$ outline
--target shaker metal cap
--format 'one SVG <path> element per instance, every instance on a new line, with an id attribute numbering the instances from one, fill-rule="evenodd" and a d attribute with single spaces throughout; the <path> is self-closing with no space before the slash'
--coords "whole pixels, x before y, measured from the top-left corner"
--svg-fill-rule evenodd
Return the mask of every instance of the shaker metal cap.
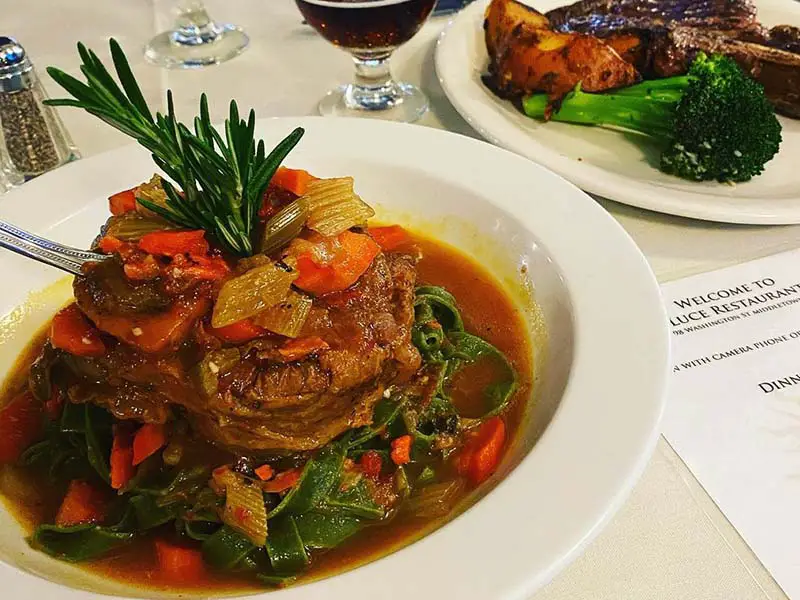
<path id="1" fill-rule="evenodd" d="M 0 73 L 8 69 L 19 70 L 21 66 L 29 64 L 26 53 L 23 47 L 13 38 L 5 36 L 0 36 Z"/>
<path id="2" fill-rule="evenodd" d="M 28 59 L 26 51 L 15 38 L 7 36 L 0 36 L 0 92 L 9 91 L 13 91 L 27 87 L 27 82 L 24 75 L 32 71 L 32 62 Z"/>

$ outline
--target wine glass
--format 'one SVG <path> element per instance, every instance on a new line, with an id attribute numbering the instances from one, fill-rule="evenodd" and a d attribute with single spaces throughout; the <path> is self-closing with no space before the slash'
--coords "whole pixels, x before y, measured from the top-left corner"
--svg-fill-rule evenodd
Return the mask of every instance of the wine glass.
<path id="1" fill-rule="evenodd" d="M 326 40 L 350 53 L 355 63 L 355 76 L 353 82 L 330 91 L 319 104 L 319 113 L 326 116 L 365 116 L 403 122 L 413 122 L 423 115 L 428 107 L 428 100 L 421 90 L 410 84 L 395 81 L 390 74 L 389 59 L 395 49 L 412 38 L 420 29 L 432 11 L 436 0 L 295 0 L 306 21 Z"/>
<path id="2" fill-rule="evenodd" d="M 230 59 L 241 53 L 248 45 L 249 39 L 242 29 L 234 25 L 217 23 L 210 18 L 201 0 L 178 0 L 176 21 L 172 30 L 158 34 L 145 46 L 145 56 L 148 61 L 167 68 L 195 68 L 220 63 Z"/>

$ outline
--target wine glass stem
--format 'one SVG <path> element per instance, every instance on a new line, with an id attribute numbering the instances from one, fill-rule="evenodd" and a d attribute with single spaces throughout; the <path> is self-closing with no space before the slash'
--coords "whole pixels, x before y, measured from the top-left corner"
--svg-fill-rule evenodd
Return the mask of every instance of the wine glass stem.
<path id="1" fill-rule="evenodd" d="M 391 51 L 377 54 L 353 55 L 355 66 L 355 75 L 353 84 L 349 86 L 345 96 L 345 101 L 354 108 L 358 108 L 370 110 L 381 110 L 390 106 L 396 101 L 397 93 L 396 85 L 390 73 L 390 61 Z"/>
<path id="2" fill-rule="evenodd" d="M 173 42 L 184 45 L 199 45 L 213 42 L 220 34 L 220 29 L 217 25 L 209 16 L 201 0 L 179 0 L 177 4 L 178 14 L 172 36 Z"/>

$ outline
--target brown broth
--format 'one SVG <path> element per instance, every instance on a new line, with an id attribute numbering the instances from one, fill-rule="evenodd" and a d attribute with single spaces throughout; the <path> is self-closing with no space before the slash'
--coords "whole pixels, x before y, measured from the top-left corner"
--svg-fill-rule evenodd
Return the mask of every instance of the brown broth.
<path id="1" fill-rule="evenodd" d="M 455 249 L 424 237 L 414 236 L 414 242 L 423 252 L 418 267 L 418 284 L 439 285 L 449 290 L 456 298 L 467 330 L 484 338 L 503 352 L 517 370 L 520 385 L 509 408 L 504 414 L 510 438 L 517 432 L 525 412 L 533 381 L 532 360 L 525 323 L 520 312 L 495 278 L 473 261 Z M 402 513 L 389 521 L 370 526 L 335 549 L 324 553 L 314 553 L 312 569 L 300 578 L 300 582 L 322 578 L 350 569 L 402 548 L 453 518 L 454 513 L 443 518 L 424 519 Z M 0 467 L 0 495 L 9 509 L 28 532 L 41 523 L 53 521 L 63 490 L 54 490 L 44 477 L 13 466 Z M 90 571 L 133 585 L 159 589 L 176 589 L 161 577 L 156 562 L 153 538 L 176 536 L 169 525 L 98 560 L 82 565 Z M 453 391 L 454 401 L 465 416 L 479 415 L 481 394 L 485 385 L 491 381 L 495 368 L 490 362 L 484 361 L 466 368 L 456 379 Z M 183 585 L 179 589 L 209 592 L 232 592 L 264 588 L 238 575 L 207 571 L 200 579 Z M 4 388 L 0 407 L 11 399 L 25 384 L 28 369 L 44 343 L 46 332 L 41 332 L 20 357 Z"/>

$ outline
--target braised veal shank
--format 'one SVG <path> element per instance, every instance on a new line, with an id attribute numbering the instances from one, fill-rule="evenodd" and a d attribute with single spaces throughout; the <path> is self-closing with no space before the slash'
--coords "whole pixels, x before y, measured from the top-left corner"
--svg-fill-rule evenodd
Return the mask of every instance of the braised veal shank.
<path id="1" fill-rule="evenodd" d="M 57 367 L 52 372 L 67 388 L 71 402 L 92 402 L 106 408 L 117 418 L 164 423 L 175 405 L 183 408 L 202 436 L 228 447 L 250 450 L 302 451 L 318 448 L 350 428 L 371 423 L 373 407 L 390 385 L 407 382 L 420 368 L 421 357 L 411 341 L 410 331 L 414 316 L 415 258 L 400 254 L 380 254 L 355 286 L 345 291 L 316 298 L 301 335 L 321 337 L 331 348 L 295 362 L 279 354 L 280 336 L 268 336 L 240 345 L 223 344 L 202 332 L 210 303 L 210 288 L 201 284 L 185 290 L 165 290 L 158 280 L 136 283 L 127 280 L 119 263 L 113 259 L 100 264 L 75 281 L 74 290 L 79 307 L 101 329 L 120 339 L 100 358 L 79 357 L 49 347 L 40 359 Z M 155 352 L 132 331 L 121 331 L 116 324 L 138 319 L 153 320 L 181 305 L 187 317 L 168 336 L 169 342 L 162 352 Z"/>

